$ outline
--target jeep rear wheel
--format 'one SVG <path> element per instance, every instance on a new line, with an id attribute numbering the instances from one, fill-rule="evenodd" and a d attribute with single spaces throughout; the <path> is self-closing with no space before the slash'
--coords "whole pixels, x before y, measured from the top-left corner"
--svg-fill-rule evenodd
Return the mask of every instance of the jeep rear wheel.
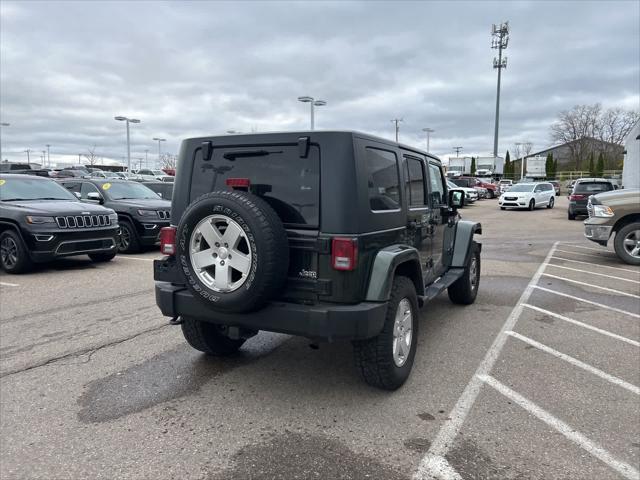
<path id="1" fill-rule="evenodd" d="M 394 390 L 400 387 L 409 377 L 414 360 L 417 343 L 418 325 L 418 308 L 415 287 L 412 281 L 406 277 L 398 276 L 394 281 L 388 305 L 384 326 L 379 335 L 370 339 L 354 341 L 353 343 L 356 367 L 361 373 L 364 379 L 369 385 L 388 390 Z"/>
<path id="2" fill-rule="evenodd" d="M 279 292 L 285 282 L 289 263 L 288 242 L 286 232 L 278 216 L 264 200 L 249 193 L 233 191 L 218 191 L 204 195 L 192 203 L 185 212 L 178 228 L 177 257 L 183 268 L 187 286 L 196 297 L 213 309 L 229 312 L 243 312 L 257 309 Z"/>
<path id="3" fill-rule="evenodd" d="M 476 298 L 480 281 L 480 272 L 481 268 L 480 251 L 476 242 L 473 241 L 471 254 L 462 276 L 448 288 L 448 296 L 453 303 L 467 305 L 474 303 Z"/>
<path id="4" fill-rule="evenodd" d="M 187 317 L 182 317 L 182 331 L 187 343 L 195 349 L 210 355 L 217 356 L 225 356 L 235 353 L 244 343 L 246 339 L 232 339 L 224 334 L 225 327 Z"/>

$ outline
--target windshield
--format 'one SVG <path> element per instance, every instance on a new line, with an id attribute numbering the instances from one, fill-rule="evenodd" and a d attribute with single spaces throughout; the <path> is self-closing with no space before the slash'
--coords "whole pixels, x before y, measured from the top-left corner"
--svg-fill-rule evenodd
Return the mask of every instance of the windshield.
<path id="1" fill-rule="evenodd" d="M 122 182 L 106 183 L 102 184 L 100 188 L 111 200 L 132 199 L 158 199 L 158 195 L 144 185 L 137 183 L 120 181 Z"/>
<path id="2" fill-rule="evenodd" d="M 515 192 L 530 192 L 534 189 L 535 185 L 536 184 L 517 184 L 512 186 L 509 190 L 510 193 Z"/>
<path id="3" fill-rule="evenodd" d="M 23 178 L 6 178 L 0 178 L 0 201 L 6 201 L 29 200 L 54 200 L 79 201 L 76 197 L 59 184 L 52 180 L 38 180 L 27 177 Z"/>
<path id="4" fill-rule="evenodd" d="M 155 175 L 162 176 L 166 174 L 163 171 L 159 170 L 154 170 L 151 172 Z"/>
<path id="5" fill-rule="evenodd" d="M 452 189 L 456 189 L 460 188 L 459 186 L 454 183 L 450 181 L 447 181 L 448 188 Z"/>

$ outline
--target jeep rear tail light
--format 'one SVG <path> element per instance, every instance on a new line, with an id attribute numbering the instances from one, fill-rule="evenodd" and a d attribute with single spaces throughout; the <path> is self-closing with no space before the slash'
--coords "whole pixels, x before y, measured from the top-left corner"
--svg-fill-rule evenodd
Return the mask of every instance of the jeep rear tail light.
<path id="1" fill-rule="evenodd" d="M 586 196 L 587 195 L 577 194 L 572 194 L 569 199 L 574 201 L 577 200 L 583 200 Z"/>
<path id="2" fill-rule="evenodd" d="M 162 254 L 169 255 L 174 255 L 176 252 L 176 236 L 177 228 L 172 226 L 161 228 L 160 233 L 160 250 Z"/>
<path id="3" fill-rule="evenodd" d="M 349 238 L 333 238 L 332 243 L 332 265 L 335 270 L 350 271 L 356 269 L 357 259 L 357 239 Z"/>
<path id="4" fill-rule="evenodd" d="M 244 188 L 248 189 L 250 186 L 250 179 L 248 178 L 227 178 L 225 182 L 227 186 L 234 188 Z"/>

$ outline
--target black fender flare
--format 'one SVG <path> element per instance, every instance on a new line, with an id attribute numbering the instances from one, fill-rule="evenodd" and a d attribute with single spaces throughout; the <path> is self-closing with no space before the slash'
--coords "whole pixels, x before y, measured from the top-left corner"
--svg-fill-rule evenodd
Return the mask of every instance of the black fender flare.
<path id="1" fill-rule="evenodd" d="M 456 223 L 455 241 L 454 242 L 453 253 L 450 267 L 463 268 L 467 265 L 471 252 L 471 248 L 475 234 L 482 235 L 482 227 L 480 223 L 466 220 L 461 220 Z M 482 244 L 478 243 L 480 249 Z"/>
<path id="2" fill-rule="evenodd" d="M 424 283 L 419 254 L 416 248 L 398 244 L 386 247 L 378 251 L 374 260 L 370 275 L 366 297 L 366 301 L 379 302 L 383 302 L 389 300 L 394 277 L 397 272 L 410 278 L 414 283 L 418 296 L 423 295 L 424 291 Z"/>

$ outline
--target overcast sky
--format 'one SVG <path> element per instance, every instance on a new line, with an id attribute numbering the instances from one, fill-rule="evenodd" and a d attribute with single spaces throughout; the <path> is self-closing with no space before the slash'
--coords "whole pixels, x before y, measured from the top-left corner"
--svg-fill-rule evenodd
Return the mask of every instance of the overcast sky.
<path id="1" fill-rule="evenodd" d="M 503 155 L 517 141 L 532 141 L 536 150 L 550 145 L 549 126 L 558 112 L 584 102 L 638 109 L 640 101 L 640 4 L 637 0 L 588 2 L 575 1 L 481 2 L 390 2 L 192 2 L 8 2 L 0 3 L 0 54 L 1 120 L 12 124 L 2 129 L 3 158 L 26 161 L 25 148 L 41 151 L 50 143 L 52 162 L 85 152 L 95 144 L 98 155 L 120 161 L 126 153 L 125 126 L 112 118 L 119 114 L 143 120 L 132 128 L 132 157 L 157 154 L 156 135 L 168 139 L 162 150 L 176 154 L 181 139 L 194 135 L 221 134 L 228 130 L 249 131 L 303 130 L 309 127 L 308 105 L 295 100 L 302 94 L 326 100 L 328 104 L 316 110 L 316 129 L 354 129 L 393 139 L 392 118 L 401 117 L 400 141 L 425 148 L 424 126 L 433 128 L 431 151 L 446 158 L 455 146 L 464 146 L 463 154 L 491 154 L 493 140 L 497 70 L 492 69 L 491 24 L 508 20 L 511 28 L 507 69 L 503 71 L 499 152 Z"/>

